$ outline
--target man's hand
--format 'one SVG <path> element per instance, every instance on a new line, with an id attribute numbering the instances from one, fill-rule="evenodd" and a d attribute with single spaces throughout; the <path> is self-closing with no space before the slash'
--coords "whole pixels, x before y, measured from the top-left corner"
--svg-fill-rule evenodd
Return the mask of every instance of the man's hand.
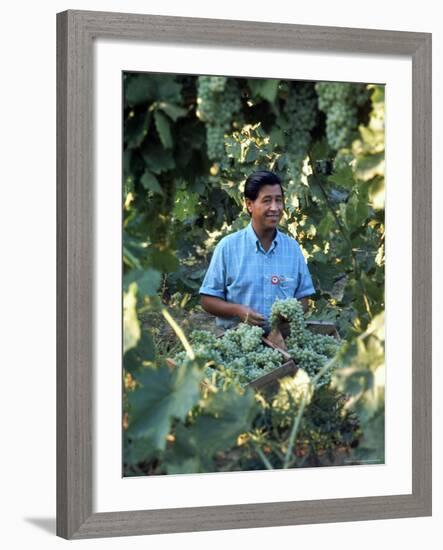
<path id="1" fill-rule="evenodd" d="M 215 315 L 222 318 L 239 317 L 243 323 L 244 322 L 253 325 L 263 326 L 265 323 L 265 318 L 259 313 L 255 311 L 250 307 L 239 304 L 230 303 L 216 297 L 205 295 L 201 295 L 201 304 L 204 310 L 211 314 Z"/>
<path id="2" fill-rule="evenodd" d="M 265 320 L 264 316 L 250 308 L 251 307 L 241 305 L 237 305 L 238 309 L 237 315 L 241 320 L 243 322 L 251 325 L 262 326 L 265 324 Z"/>

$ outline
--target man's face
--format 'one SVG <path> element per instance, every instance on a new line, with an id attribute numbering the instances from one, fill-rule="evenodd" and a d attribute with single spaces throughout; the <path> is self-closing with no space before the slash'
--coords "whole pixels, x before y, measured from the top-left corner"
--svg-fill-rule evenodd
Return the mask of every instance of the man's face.
<path id="1" fill-rule="evenodd" d="M 281 188 L 279 184 L 275 184 L 273 185 L 265 185 L 261 188 L 256 200 L 246 199 L 246 204 L 251 215 L 254 227 L 258 230 L 264 230 L 275 229 L 279 223 L 283 213 L 284 205 L 283 197 Z"/>

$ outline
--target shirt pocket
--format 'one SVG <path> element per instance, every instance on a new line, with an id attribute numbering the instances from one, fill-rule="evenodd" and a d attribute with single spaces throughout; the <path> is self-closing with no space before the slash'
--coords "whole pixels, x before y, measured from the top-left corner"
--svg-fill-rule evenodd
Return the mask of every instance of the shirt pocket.
<path id="1" fill-rule="evenodd" d="M 297 286 L 297 279 L 293 277 L 287 277 L 281 276 L 278 287 L 279 293 L 283 298 L 290 298 L 294 297 Z"/>

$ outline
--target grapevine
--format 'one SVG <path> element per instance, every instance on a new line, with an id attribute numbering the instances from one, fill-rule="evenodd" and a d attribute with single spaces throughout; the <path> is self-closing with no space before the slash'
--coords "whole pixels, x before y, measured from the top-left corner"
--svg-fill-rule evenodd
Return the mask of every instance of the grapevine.
<path id="1" fill-rule="evenodd" d="M 338 150 L 349 145 L 356 136 L 356 132 L 358 124 L 358 108 L 368 100 L 369 94 L 365 85 L 357 85 L 353 83 L 333 83 L 319 82 L 315 86 L 318 96 L 318 108 L 326 114 L 326 134 L 327 140 L 332 149 Z"/>
<path id="2" fill-rule="evenodd" d="M 221 160 L 225 157 L 224 135 L 230 128 L 232 115 L 240 109 L 240 103 L 238 85 L 235 79 L 228 79 L 227 77 L 211 76 L 202 76 L 198 78 L 197 117 L 206 124 L 207 146 L 208 157 L 212 160 Z"/>
<path id="3" fill-rule="evenodd" d="M 317 101 L 313 84 L 309 83 L 297 83 L 290 88 L 288 97 L 285 106 L 285 110 L 290 126 L 289 134 L 287 140 L 287 150 L 288 166 L 294 181 L 298 181 L 302 173 L 303 163 L 308 153 L 311 142 L 311 131 L 314 127 L 316 123 L 317 113 Z"/>

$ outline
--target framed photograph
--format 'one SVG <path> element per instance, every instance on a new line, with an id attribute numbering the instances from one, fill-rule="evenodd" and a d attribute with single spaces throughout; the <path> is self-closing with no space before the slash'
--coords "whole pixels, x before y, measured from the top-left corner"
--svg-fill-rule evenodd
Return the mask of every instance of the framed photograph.
<path id="1" fill-rule="evenodd" d="M 57 533 L 64 538 L 101 537 L 431 515 L 431 38 L 430 34 L 78 11 L 57 14 L 57 177 L 58 181 L 57 368 Z M 315 292 L 306 323 L 296 329 L 289 309 L 280 310 L 294 332 L 277 345 L 261 326 L 254 307 L 238 317 L 237 351 L 233 336 L 208 333 L 209 314 L 198 307 L 199 295 L 218 297 L 217 277 L 202 281 L 218 245 L 227 234 L 258 234 L 257 251 L 266 255 L 273 245 L 260 240 L 260 228 L 275 222 L 281 227 L 273 239 L 296 239 L 311 271 Z M 280 180 L 264 182 L 286 203 L 264 208 L 244 190 L 249 175 L 266 171 Z M 322 431 L 314 421 L 314 407 L 332 376 L 336 425 Z M 269 283 L 278 298 L 310 297 L 309 287 L 289 288 L 294 274 L 269 272 Z M 312 330 L 333 332 L 344 341 L 339 354 L 331 335 L 312 336 Z M 365 412 L 354 417 L 350 412 L 356 401 L 365 404 Z M 257 368 L 249 369 L 252 350 Z M 257 413 L 257 402 L 270 404 Z M 208 349 L 226 354 L 209 357 Z M 265 310 L 264 320 L 278 314 Z"/>

